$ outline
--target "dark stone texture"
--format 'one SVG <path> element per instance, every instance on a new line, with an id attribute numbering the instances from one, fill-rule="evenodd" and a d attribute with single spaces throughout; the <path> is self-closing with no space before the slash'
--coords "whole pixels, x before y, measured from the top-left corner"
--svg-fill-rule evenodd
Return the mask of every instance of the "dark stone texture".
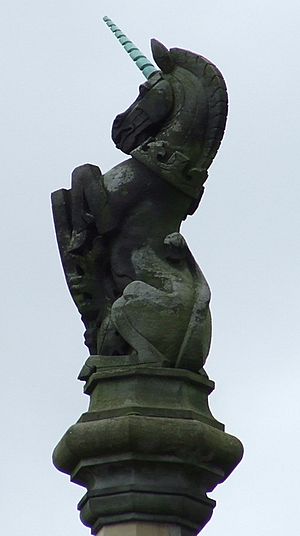
<path id="1" fill-rule="evenodd" d="M 86 164 L 73 170 L 71 190 L 62 189 L 52 194 L 53 213 L 59 249 L 68 287 L 85 325 L 85 342 L 91 354 L 79 374 L 79 379 L 86 382 L 85 391 L 90 397 L 90 408 L 65 434 L 54 451 L 54 463 L 59 470 L 70 475 L 72 480 L 88 490 L 79 505 L 81 519 L 96 535 L 103 525 L 129 521 L 139 521 L 175 524 L 187 536 L 195 536 L 210 519 L 215 502 L 206 495 L 227 478 L 242 457 L 242 444 L 234 437 L 225 433 L 223 425 L 214 419 L 208 407 L 208 396 L 214 388 L 203 368 L 209 351 L 211 338 L 210 289 L 179 229 L 182 221 L 196 210 L 203 194 L 207 171 L 218 149 L 224 132 L 227 113 L 227 93 L 223 78 L 217 68 L 202 56 L 180 49 L 169 50 L 153 39 L 152 48 L 154 58 L 161 71 L 156 71 L 143 55 L 142 62 L 144 71 L 150 72 L 148 81 L 140 87 L 138 99 L 123 113 L 118 115 L 113 123 L 112 136 L 116 146 L 131 157 L 104 174 L 94 165 Z M 115 33 L 119 30 L 108 19 L 108 23 Z"/>
<path id="2" fill-rule="evenodd" d="M 72 481 L 87 488 L 87 492 L 79 504 L 81 520 L 96 534 L 104 524 L 133 520 L 173 523 L 198 533 L 211 517 L 215 502 L 207 497 L 206 493 L 212 491 L 217 484 L 225 480 L 242 457 L 242 446 L 238 440 L 225 432 L 222 424 L 215 420 L 209 409 L 207 399 L 215 384 L 203 375 L 181 370 L 135 366 L 128 366 L 112 369 L 103 369 L 92 374 L 86 385 L 86 391 L 91 397 L 89 410 L 67 432 L 54 451 L 54 463 L 58 469 L 69 474 Z"/>
<path id="3" fill-rule="evenodd" d="M 227 95 L 224 80 L 216 67 L 203 57 L 178 48 L 170 51 L 154 40 L 152 44 L 154 58 L 161 69 L 142 85 L 137 100 L 123 113 L 116 116 L 111 134 L 117 146 L 132 157 L 103 175 L 97 166 L 87 164 L 74 169 L 71 190 L 60 190 L 52 194 L 53 212 L 59 248 L 68 286 L 86 327 L 85 340 L 91 354 L 137 356 L 138 361 L 156 362 L 156 366 L 169 366 L 198 371 L 204 364 L 209 351 L 211 336 L 211 321 L 209 309 L 210 291 L 207 283 L 179 230 L 182 221 L 196 210 L 202 196 L 208 168 L 219 147 L 224 131 L 227 112 Z"/>

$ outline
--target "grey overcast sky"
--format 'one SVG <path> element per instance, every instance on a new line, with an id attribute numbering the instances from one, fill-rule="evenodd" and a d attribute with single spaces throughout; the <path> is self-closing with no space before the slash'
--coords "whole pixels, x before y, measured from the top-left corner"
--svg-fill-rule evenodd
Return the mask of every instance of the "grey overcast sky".
<path id="1" fill-rule="evenodd" d="M 225 138 L 211 170 L 205 194 L 198 212 L 183 225 L 183 232 L 211 286 L 214 338 L 206 369 L 217 385 L 209 403 L 216 418 L 226 424 L 227 431 L 238 436 L 245 445 L 245 458 L 229 479 L 211 494 L 218 502 L 212 519 L 202 533 L 207 536 L 269 536 L 296 535 L 299 530 L 299 298 L 299 58 L 300 2 L 289 0 L 148 1 L 11 0 L 2 3 L 0 24 L 1 62 L 1 211 L 2 247 L 1 351 L 2 373 L 1 404 L 2 411 L 0 533 L 12 536 L 84 536 L 90 533 L 79 521 L 75 505 L 85 491 L 68 482 L 68 477 L 57 472 L 51 464 L 51 451 L 65 431 L 86 409 L 88 402 L 76 377 L 88 353 L 82 343 L 83 326 L 65 284 L 56 245 L 49 202 L 50 191 L 69 186 L 71 169 L 88 161 L 106 171 L 124 158 L 110 140 L 111 121 L 135 99 L 142 76 L 100 19 L 108 14 L 148 56 L 150 37 L 156 37 L 168 47 L 177 46 L 200 53 L 215 62 L 227 80 L 230 102 L 229 118 Z"/>

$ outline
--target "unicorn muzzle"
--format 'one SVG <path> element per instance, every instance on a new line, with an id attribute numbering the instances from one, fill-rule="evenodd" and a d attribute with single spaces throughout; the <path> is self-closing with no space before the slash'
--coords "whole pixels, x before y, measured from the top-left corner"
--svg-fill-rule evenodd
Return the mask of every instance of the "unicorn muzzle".
<path id="1" fill-rule="evenodd" d="M 160 77 L 155 84 L 148 82 L 140 87 L 140 94 L 133 104 L 123 113 L 119 114 L 114 121 L 112 129 L 112 138 L 118 148 L 127 154 L 146 141 L 149 137 L 154 136 L 171 113 L 173 105 L 173 95 L 169 82 Z"/>

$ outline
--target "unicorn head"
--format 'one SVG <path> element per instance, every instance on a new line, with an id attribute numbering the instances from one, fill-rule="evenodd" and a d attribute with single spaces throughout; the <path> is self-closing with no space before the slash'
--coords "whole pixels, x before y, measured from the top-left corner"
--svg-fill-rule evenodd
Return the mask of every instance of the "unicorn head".
<path id="1" fill-rule="evenodd" d="M 132 105 L 123 113 L 117 116 L 112 126 L 112 138 L 118 148 L 144 164 L 153 171 L 192 198 L 197 199 L 201 196 L 208 171 L 220 145 L 225 129 L 228 105 L 226 86 L 220 71 L 206 58 L 185 50 L 174 48 L 169 50 L 155 39 L 151 40 L 152 55 L 159 69 L 157 69 L 110 20 L 112 32 L 119 35 L 118 39 L 123 41 L 133 59 L 140 58 L 141 69 L 148 80 L 140 86 L 139 95 Z"/>

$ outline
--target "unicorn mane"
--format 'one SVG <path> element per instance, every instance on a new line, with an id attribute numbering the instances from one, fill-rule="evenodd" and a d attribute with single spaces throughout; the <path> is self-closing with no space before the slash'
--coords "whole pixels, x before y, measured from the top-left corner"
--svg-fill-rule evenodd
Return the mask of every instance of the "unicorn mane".
<path id="1" fill-rule="evenodd" d="M 174 64 L 188 70 L 201 80 L 206 94 L 208 109 L 208 113 L 202 153 L 200 162 L 198 162 L 198 166 L 203 169 L 208 169 L 212 162 L 220 146 L 224 133 L 228 110 L 228 98 L 226 86 L 224 79 L 222 75 L 216 66 L 204 57 L 188 51 L 177 48 L 172 48 L 169 52 L 172 60 Z"/>

